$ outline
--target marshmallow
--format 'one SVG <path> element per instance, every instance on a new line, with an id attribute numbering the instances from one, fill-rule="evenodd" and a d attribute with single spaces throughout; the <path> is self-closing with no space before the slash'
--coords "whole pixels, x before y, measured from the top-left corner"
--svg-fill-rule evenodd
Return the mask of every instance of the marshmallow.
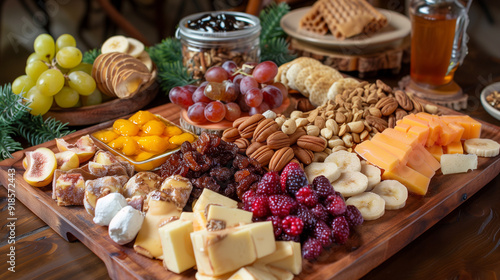
<path id="1" fill-rule="evenodd" d="M 123 195 L 119 193 L 111 193 L 107 195 L 98 199 L 96 204 L 95 211 L 95 215 L 93 221 L 97 224 L 103 226 L 108 226 L 113 217 L 124 207 L 127 206 L 127 202 Z"/>
<path id="2" fill-rule="evenodd" d="M 108 232 L 111 239 L 115 242 L 121 245 L 127 244 L 133 240 L 136 236 L 141 228 L 144 218 L 143 214 L 139 211 L 130 206 L 127 205 L 120 210 L 113 218 L 109 224 Z"/>

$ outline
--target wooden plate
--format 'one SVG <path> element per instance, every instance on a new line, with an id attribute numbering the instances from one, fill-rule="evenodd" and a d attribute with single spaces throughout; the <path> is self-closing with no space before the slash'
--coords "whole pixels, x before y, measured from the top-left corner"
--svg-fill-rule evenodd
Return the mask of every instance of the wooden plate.
<path id="1" fill-rule="evenodd" d="M 156 79 L 152 79 L 149 83 L 145 85 L 145 89 L 131 98 L 127 99 L 116 99 L 96 105 L 80 107 L 81 108 L 60 108 L 52 109 L 44 115 L 44 118 L 52 117 L 71 126 L 75 126 L 96 124 L 123 116 L 136 111 L 142 108 L 148 104 L 154 99 L 158 92 L 160 87 Z"/>
<path id="2" fill-rule="evenodd" d="M 323 253 L 316 262 L 303 261 L 303 272 L 297 278 L 302 280 L 325 279 L 358 279 L 393 255 L 436 223 L 474 194 L 500 173 L 500 155 L 492 158 L 479 158 L 477 170 L 461 174 L 443 175 L 438 171 L 432 179 L 428 194 L 424 196 L 409 196 L 406 206 L 400 210 L 386 211 L 384 216 L 374 221 L 367 221 L 353 231 L 347 243 L 341 246 L 334 246 Z M 191 269 L 180 274 L 176 274 L 164 269 L 161 261 L 150 259 L 136 253 L 130 244 L 123 246 L 116 244 L 109 238 L 107 228 L 96 225 L 83 206 L 59 207 L 51 197 L 52 187 L 36 188 L 29 186 L 23 179 L 24 170 L 22 162 L 26 149 L 13 154 L 14 158 L 0 162 L 0 182 L 6 188 L 15 182 L 17 198 L 62 237 L 67 240 L 79 240 L 103 260 L 112 279 L 168 279 L 172 280 L 195 279 L 195 270 Z M 149 110 L 177 123 L 181 107 L 169 103 Z M 483 126 L 481 136 L 500 142 L 500 127 L 481 121 Z M 110 126 L 111 121 L 78 131 L 65 137 L 68 142 L 73 143 L 81 136 Z M 28 149 L 33 150 L 39 147 L 47 147 L 53 151 L 57 150 L 54 140 Z M 461 114 L 447 108 L 439 107 L 442 114 Z"/>

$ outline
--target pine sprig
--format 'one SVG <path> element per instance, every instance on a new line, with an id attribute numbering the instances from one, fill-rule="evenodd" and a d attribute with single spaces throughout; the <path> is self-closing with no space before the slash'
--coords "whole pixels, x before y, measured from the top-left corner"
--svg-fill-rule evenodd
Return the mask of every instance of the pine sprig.
<path id="1" fill-rule="evenodd" d="M 10 84 L 7 84 L 0 88 L 0 123 L 4 125 L 8 125 L 13 123 L 20 119 L 29 109 L 27 105 L 23 103 L 23 98 L 21 95 L 17 95 L 13 93 Z"/>
<path id="2" fill-rule="evenodd" d="M 281 65 L 292 60 L 296 58 L 296 55 L 289 53 L 289 45 L 285 38 L 274 38 L 261 44 L 261 61 L 271 60 L 275 62 L 277 65 Z"/>
<path id="3" fill-rule="evenodd" d="M 59 121 L 55 119 L 50 117 L 44 120 L 41 115 L 34 116 L 30 114 L 26 114 L 18 123 L 18 134 L 26 139 L 32 146 L 37 145 L 54 139 L 59 138 L 74 132 L 74 130 L 69 130 L 67 127 L 67 123 L 64 124 Z"/>
<path id="4" fill-rule="evenodd" d="M 284 2 L 277 4 L 273 2 L 263 10 L 262 10 L 259 16 L 261 23 L 262 28 L 260 38 L 261 42 L 265 42 L 274 38 L 283 38 L 287 36 L 287 35 L 283 30 L 280 25 L 280 21 L 282 17 L 290 11 L 290 6 Z"/>
<path id="5" fill-rule="evenodd" d="M 13 137 L 16 133 L 14 128 L 12 126 L 6 125 L 2 123 L 0 126 L 0 156 L 2 160 L 8 158 L 13 158 L 12 153 L 19 150 L 22 150 L 22 146 L 19 142 L 15 141 Z"/>
<path id="6" fill-rule="evenodd" d="M 158 67 L 159 71 L 158 72 L 158 76 L 160 79 L 160 85 L 163 91 L 168 93 L 172 87 L 187 85 L 196 82 L 196 79 L 194 79 L 188 74 L 187 70 L 180 61 L 177 61 L 172 63 L 166 62 L 161 63 Z"/>
<path id="7" fill-rule="evenodd" d="M 172 38 L 165 38 L 160 43 L 148 48 L 147 51 L 155 64 L 160 64 L 163 62 L 171 62 L 182 61 L 182 47 L 181 43 L 178 39 Z"/>
<path id="8" fill-rule="evenodd" d="M 294 59 L 296 56 L 291 54 L 289 48 L 289 44 L 286 40 L 287 35 L 280 26 L 280 21 L 283 16 L 290 11 L 290 6 L 284 2 L 277 4 L 273 2 L 260 12 L 259 19 L 260 19 L 262 28 L 260 38 L 261 61 L 269 60 L 274 61 L 277 65 L 281 65 Z"/>
<path id="9" fill-rule="evenodd" d="M 82 62 L 90 64 L 93 64 L 96 58 L 101 54 L 101 50 L 98 48 L 94 49 L 92 49 L 85 52 L 82 59 Z"/>

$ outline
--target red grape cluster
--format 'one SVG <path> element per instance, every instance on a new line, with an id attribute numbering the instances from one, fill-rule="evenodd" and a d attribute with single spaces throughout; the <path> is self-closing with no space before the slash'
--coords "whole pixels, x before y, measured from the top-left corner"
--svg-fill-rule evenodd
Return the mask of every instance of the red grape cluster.
<path id="1" fill-rule="evenodd" d="M 224 120 L 233 121 L 240 117 L 242 112 L 246 112 L 250 115 L 261 113 L 281 106 L 288 93 L 286 86 L 278 82 L 274 83 L 274 79 L 278 71 L 278 67 L 273 61 L 265 61 L 258 64 L 254 63 L 245 63 L 240 69 L 235 62 L 230 60 L 223 63 L 222 66 L 213 66 L 207 70 L 204 77 L 206 80 L 197 87 L 193 85 L 180 86 L 172 88 L 169 95 L 171 101 L 187 110 L 188 117 L 193 121 L 198 123 L 211 122 L 218 122 Z"/>

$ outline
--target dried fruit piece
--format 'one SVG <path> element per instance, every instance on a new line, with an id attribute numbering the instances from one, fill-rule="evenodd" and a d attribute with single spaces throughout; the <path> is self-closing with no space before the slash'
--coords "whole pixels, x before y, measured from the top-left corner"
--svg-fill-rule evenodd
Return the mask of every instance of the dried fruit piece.
<path id="1" fill-rule="evenodd" d="M 44 147 L 42 147 L 30 152 L 26 152 L 26 170 L 23 176 L 24 180 L 29 184 L 35 187 L 42 187 L 48 185 L 52 180 L 54 172 L 57 167 L 57 162 L 55 154 L 49 149 Z"/>

